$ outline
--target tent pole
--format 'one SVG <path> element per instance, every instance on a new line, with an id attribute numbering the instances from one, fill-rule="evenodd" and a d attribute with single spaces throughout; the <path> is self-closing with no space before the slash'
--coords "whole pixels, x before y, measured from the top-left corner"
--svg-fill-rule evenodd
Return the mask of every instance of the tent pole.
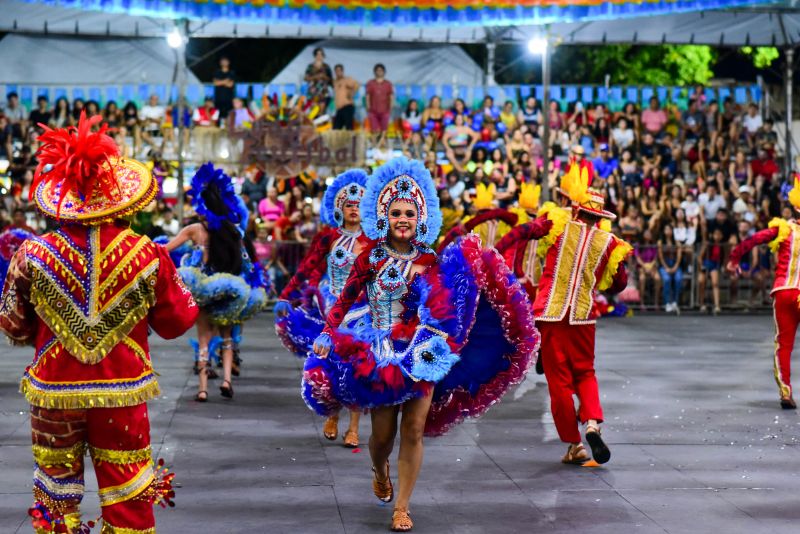
<path id="1" fill-rule="evenodd" d="M 486 60 L 486 72 L 484 85 L 488 86 L 492 86 L 496 85 L 495 76 L 495 62 L 496 42 L 490 41 L 486 43 L 487 62 Z"/>
<path id="2" fill-rule="evenodd" d="M 793 91 L 792 87 L 794 54 L 794 48 L 790 46 L 786 50 L 785 92 L 786 106 L 786 122 L 785 145 L 785 169 L 786 179 L 791 182 L 791 177 L 793 169 L 792 144 L 792 124 L 793 120 L 792 105 Z"/>
<path id="3" fill-rule="evenodd" d="M 184 189 L 184 169 L 185 165 L 184 154 L 184 142 L 186 126 L 184 119 L 187 82 L 186 47 L 186 42 L 176 50 L 178 65 L 178 152 L 177 187 L 177 205 L 179 221 L 183 225 L 185 200 Z M 188 37 L 188 21 L 183 20 L 178 23 L 182 30 L 181 34 Z"/>
<path id="4" fill-rule="evenodd" d="M 550 201 L 549 180 L 549 168 L 550 158 L 549 154 L 550 136 L 550 119 L 549 115 L 550 101 L 550 70 L 549 66 L 550 56 L 550 44 L 548 38 L 548 43 L 542 56 L 542 77 L 543 89 L 542 110 L 543 132 L 542 146 L 543 174 L 541 181 L 541 197 L 543 201 Z"/>

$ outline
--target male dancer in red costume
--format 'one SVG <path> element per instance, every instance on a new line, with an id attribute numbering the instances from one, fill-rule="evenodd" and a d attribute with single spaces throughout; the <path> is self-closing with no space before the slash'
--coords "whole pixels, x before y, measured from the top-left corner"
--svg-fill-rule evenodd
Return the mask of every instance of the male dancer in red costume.
<path id="1" fill-rule="evenodd" d="M 82 114 L 77 128 L 50 130 L 45 125 L 32 194 L 40 211 L 62 224 L 58 230 L 26 241 L 12 258 L 0 305 L 0 328 L 15 344 L 35 346 L 35 358 L 22 377 L 21 390 L 31 406 L 31 424 L 35 465 L 33 487 L 36 502 L 30 511 L 36 532 L 83 532 L 79 509 L 84 489 L 84 455 L 88 451 L 95 465 L 103 522 L 102 533 L 149 534 L 156 532 L 152 503 L 171 498 L 171 476 L 154 467 L 150 447 L 149 422 L 145 401 L 160 395 L 148 350 L 148 327 L 166 339 L 178 337 L 193 325 L 199 311 L 164 248 L 132 232 L 124 218 L 143 208 L 155 198 L 158 184 L 143 164 L 121 157 L 104 124 L 98 132 L 90 132 L 101 117 L 88 119 Z"/>
<path id="2" fill-rule="evenodd" d="M 768 228 L 757 233 L 736 246 L 730 256 L 727 269 L 735 275 L 740 272 L 739 263 L 748 252 L 757 246 L 768 243 L 771 251 L 776 255 L 775 279 L 772 290 L 774 318 L 776 331 L 775 342 L 775 352 L 773 361 L 774 375 L 779 390 L 780 404 L 783 409 L 796 409 L 791 383 L 791 356 L 800 319 L 800 223 L 795 219 L 789 220 L 775 218 L 769 222 Z M 789 193 L 788 198 L 795 210 L 800 210 L 800 178 L 795 176 L 794 186 Z"/>
<path id="3" fill-rule="evenodd" d="M 570 444 L 562 463 L 582 464 L 589 459 L 581 440 L 572 394 L 579 398 L 578 420 L 586 425 L 586 436 L 595 461 L 602 464 L 610 460 L 610 451 L 601 438 L 599 425 L 603 419 L 594 367 L 595 322 L 597 314 L 593 301 L 593 290 L 620 292 L 628 280 L 623 261 L 631 251 L 631 246 L 599 226 L 602 219 L 611 219 L 615 216 L 603 209 L 604 201 L 602 194 L 587 187 L 590 174 L 574 164 L 561 183 L 561 193 L 572 201 L 572 217 L 564 210 L 552 208 L 545 216 L 553 223 L 546 232 L 534 232 L 545 260 L 534 305 L 534 314 L 542 339 L 540 354 L 551 398 L 551 408 L 557 431 L 562 441 Z M 545 229 L 545 225 L 537 220 L 527 224 Z"/>

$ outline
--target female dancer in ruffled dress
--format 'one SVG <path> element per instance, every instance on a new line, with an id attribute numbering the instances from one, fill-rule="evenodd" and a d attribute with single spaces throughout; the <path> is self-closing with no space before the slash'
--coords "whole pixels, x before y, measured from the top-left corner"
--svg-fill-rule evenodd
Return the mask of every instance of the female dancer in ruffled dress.
<path id="1" fill-rule="evenodd" d="M 366 172 L 360 169 L 353 169 L 340 174 L 326 189 L 320 214 L 322 221 L 330 227 L 322 230 L 316 235 L 305 257 L 292 278 L 282 292 L 275 307 L 276 319 L 276 330 L 285 347 L 299 357 L 305 358 L 311 350 L 313 341 L 321 332 L 324 326 L 324 317 L 339 295 L 358 255 L 370 244 L 362 231 L 359 207 L 368 178 Z M 350 414 L 350 424 L 343 438 L 345 447 L 356 448 L 359 444 L 358 428 L 360 411 L 354 409 Z M 323 435 L 330 440 L 337 439 L 339 412 L 327 417 L 323 429 Z"/>
<path id="2" fill-rule="evenodd" d="M 203 221 L 185 227 L 166 247 L 170 252 L 190 240 L 196 248 L 182 259 L 179 272 L 201 310 L 196 324 L 198 332 L 199 390 L 195 398 L 199 403 L 208 401 L 207 383 L 209 370 L 209 343 L 217 329 L 222 339 L 223 380 L 220 390 L 222 397 L 233 398 L 233 389 L 231 379 L 234 350 L 232 332 L 234 325 L 239 325 L 267 306 L 262 272 L 255 267 L 246 250 L 240 225 L 248 216 L 235 192 L 230 178 L 208 162 L 200 168 L 193 178 L 189 195 L 194 209 Z"/>
<path id="3" fill-rule="evenodd" d="M 395 498 L 389 466 L 401 409 L 397 499 L 390 527 L 395 531 L 409 531 L 414 527 L 407 508 L 422 463 L 424 434 L 439 436 L 466 417 L 480 415 L 526 374 L 539 344 L 526 294 L 494 249 L 483 250 L 476 235 L 459 239 L 438 257 L 429 247 L 439 233 L 441 221 L 435 184 L 422 163 L 399 157 L 382 166 L 370 177 L 361 206 L 362 229 L 376 243 L 360 254 L 337 302 L 329 313 L 324 331 L 314 343 L 314 353 L 305 362 L 302 394 L 307 404 L 322 416 L 335 412 L 341 407 L 371 409 L 372 433 L 369 444 L 374 473 L 373 492 L 384 503 Z M 363 296 L 368 302 L 366 327 L 341 328 L 364 310 L 352 307 Z"/>

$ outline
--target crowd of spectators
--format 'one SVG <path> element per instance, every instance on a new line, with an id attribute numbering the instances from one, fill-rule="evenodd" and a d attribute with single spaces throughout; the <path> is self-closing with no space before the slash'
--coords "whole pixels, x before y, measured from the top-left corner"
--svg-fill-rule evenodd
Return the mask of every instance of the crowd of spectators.
<path id="1" fill-rule="evenodd" d="M 765 248 L 755 250 L 744 266 L 742 276 L 733 279 L 724 269 L 731 246 L 766 226 L 772 216 L 792 217 L 786 201 L 774 122 L 762 116 L 755 102 L 742 107 L 729 97 L 720 102 L 706 98 L 703 86 L 691 89 L 685 108 L 651 98 L 644 110 L 632 101 L 615 111 L 600 103 L 550 101 L 548 117 L 551 137 L 545 141 L 541 103 L 531 95 L 521 101 L 496 102 L 488 95 L 476 106 L 459 99 L 445 103 L 438 95 L 425 102 L 414 100 L 398 101 L 384 65 L 374 65 L 374 78 L 365 82 L 365 100 L 356 99 L 361 83 L 346 75 L 344 65 L 328 66 L 323 49 L 317 48 L 305 74 L 307 95 L 329 110 L 334 129 L 365 129 L 371 133 L 368 162 L 377 164 L 401 153 L 424 161 L 439 185 L 441 205 L 448 225 L 475 211 L 472 204 L 477 183 L 494 184 L 496 206 L 514 207 L 520 183 L 547 181 L 553 189 L 570 161 L 578 157 L 593 161 L 593 186 L 605 193 L 607 209 L 616 214 L 615 231 L 635 245 L 628 298 L 643 307 L 674 312 L 692 305 L 717 313 L 724 303 L 759 306 L 766 297 L 773 262 Z M 75 124 L 81 112 L 105 117 L 123 154 L 146 159 L 162 182 L 174 172 L 174 163 L 165 158 L 165 147 L 176 142 L 176 125 L 182 120 L 195 137 L 221 126 L 230 131 L 247 128 L 259 115 L 259 108 L 235 96 L 236 75 L 224 57 L 213 79 L 215 94 L 194 110 L 187 105 L 179 119 L 177 105 L 161 103 L 155 94 L 140 108 L 130 101 L 120 108 L 116 103 L 58 99 L 53 105 L 43 96 L 29 113 L 11 92 L 0 115 L 0 154 L 10 162 L 0 226 L 10 225 L 8 213 L 13 213 L 15 224 L 45 227 L 27 203 L 40 125 L 61 126 Z M 325 179 L 310 172 L 289 180 L 276 180 L 254 167 L 234 170 L 253 215 L 250 231 L 258 253 L 278 282 L 287 276 L 319 226 L 318 212 Z M 144 231 L 168 233 L 181 224 L 172 207 L 162 202 L 145 220 Z M 544 150 L 549 152 L 549 169 L 543 169 Z M 293 242 L 291 254 L 279 245 Z M 739 296 L 743 282 L 750 291 Z"/>

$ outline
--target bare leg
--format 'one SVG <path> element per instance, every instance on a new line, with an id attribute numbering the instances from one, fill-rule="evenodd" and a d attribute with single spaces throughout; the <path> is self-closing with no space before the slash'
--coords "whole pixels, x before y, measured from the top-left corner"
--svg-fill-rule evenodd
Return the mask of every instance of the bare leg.
<path id="1" fill-rule="evenodd" d="M 372 409 L 370 413 L 372 426 L 372 433 L 369 440 L 369 450 L 373 465 L 378 475 L 378 480 L 385 481 L 389 475 L 386 468 L 387 462 L 392 452 L 397 431 L 397 417 L 399 410 L 399 406 L 389 406 Z"/>
<path id="2" fill-rule="evenodd" d="M 401 510 L 407 510 L 410 498 L 414 488 L 421 466 L 423 458 L 423 434 L 425 423 L 432 400 L 432 390 L 428 395 L 404 403 L 400 433 L 401 437 L 398 464 L 398 496 L 395 508 Z"/>
<path id="3" fill-rule="evenodd" d="M 715 313 L 720 310 L 720 296 L 719 275 L 719 271 L 715 270 L 711 271 L 710 275 L 712 286 L 712 293 L 714 308 Z"/>
<path id="4" fill-rule="evenodd" d="M 199 384 L 198 395 L 203 393 L 207 399 L 208 380 L 207 368 L 209 357 L 208 348 L 210 340 L 213 335 L 213 326 L 210 322 L 208 316 L 201 311 L 196 322 L 199 348 L 199 357 L 198 361 L 199 371 L 198 375 L 199 379 Z"/>
<path id="5" fill-rule="evenodd" d="M 221 393 L 224 397 L 232 398 L 233 394 L 233 390 L 231 380 L 233 356 L 233 342 L 231 336 L 232 326 L 226 326 L 224 327 L 220 327 L 220 334 L 223 339 L 222 347 L 221 347 L 223 370 L 223 382 L 220 387 Z"/>
<path id="6" fill-rule="evenodd" d="M 352 410 L 350 413 L 350 420 L 348 428 L 348 431 L 356 432 L 357 434 L 358 430 L 360 417 L 360 412 L 356 410 Z"/>
<path id="7" fill-rule="evenodd" d="M 706 273 L 702 272 L 698 274 L 698 302 L 700 306 L 701 310 L 706 307 L 706 296 L 705 292 L 706 286 Z"/>

